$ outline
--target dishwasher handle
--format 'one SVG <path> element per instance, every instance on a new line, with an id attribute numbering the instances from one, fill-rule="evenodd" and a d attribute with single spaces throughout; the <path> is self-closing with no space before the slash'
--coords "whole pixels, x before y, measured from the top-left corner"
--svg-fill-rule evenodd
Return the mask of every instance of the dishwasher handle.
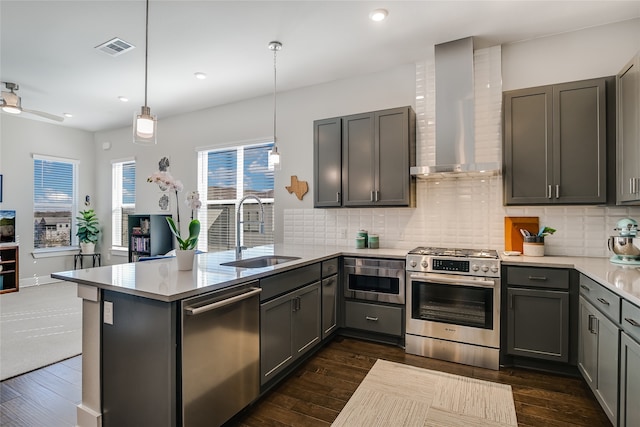
<path id="1" fill-rule="evenodd" d="M 261 288 L 251 287 L 247 292 L 219 301 L 199 307 L 193 308 L 195 307 L 188 306 L 184 309 L 187 315 L 197 315 L 209 311 L 224 307 L 249 298 L 262 292 Z"/>

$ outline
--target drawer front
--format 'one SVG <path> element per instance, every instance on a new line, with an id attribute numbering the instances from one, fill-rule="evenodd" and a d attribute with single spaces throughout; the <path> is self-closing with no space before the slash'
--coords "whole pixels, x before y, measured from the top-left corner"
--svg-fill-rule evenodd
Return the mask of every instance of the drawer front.
<path id="1" fill-rule="evenodd" d="M 338 271 L 338 258 L 337 258 L 325 261 L 322 262 L 322 277 L 324 278 L 332 275 L 337 273 Z"/>
<path id="2" fill-rule="evenodd" d="M 640 343 L 640 307 L 634 305 L 623 299 L 622 304 L 622 322 L 621 320 L 622 327 L 627 334 L 631 336 Z"/>
<path id="3" fill-rule="evenodd" d="M 263 290 L 260 296 L 260 302 L 288 292 L 313 282 L 320 281 L 321 267 L 320 263 L 316 263 L 311 265 L 292 270 L 286 272 L 273 275 L 260 280 L 260 286 Z"/>
<path id="4" fill-rule="evenodd" d="M 403 322 L 403 309 L 400 307 L 394 307 L 350 301 L 346 301 L 345 325 L 346 327 L 358 329 L 397 336 L 401 336 L 403 333 L 402 320 Z"/>
<path id="5" fill-rule="evenodd" d="M 598 283 L 583 274 L 580 274 L 580 294 L 591 303 L 599 310 L 616 323 L 620 324 L 620 316 L 621 298 Z"/>
<path id="6" fill-rule="evenodd" d="M 523 267 L 517 267 L 509 266 L 507 269 L 507 281 L 508 285 L 544 288 L 565 289 L 569 288 L 569 269 L 553 268 Z"/>

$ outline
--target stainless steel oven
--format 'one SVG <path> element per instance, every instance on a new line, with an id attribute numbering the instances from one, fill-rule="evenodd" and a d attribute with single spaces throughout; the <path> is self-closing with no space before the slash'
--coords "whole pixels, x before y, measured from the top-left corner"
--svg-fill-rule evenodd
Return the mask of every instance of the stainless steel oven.
<path id="1" fill-rule="evenodd" d="M 500 261 L 495 251 L 433 248 L 416 248 L 407 255 L 406 291 L 406 351 L 409 353 L 499 370 L 500 320 Z"/>
<path id="2" fill-rule="evenodd" d="M 371 301 L 385 302 L 399 304 L 405 304 L 405 260 L 392 260 L 368 258 L 345 257 L 344 260 L 344 293 L 345 297 L 350 298 Z"/>

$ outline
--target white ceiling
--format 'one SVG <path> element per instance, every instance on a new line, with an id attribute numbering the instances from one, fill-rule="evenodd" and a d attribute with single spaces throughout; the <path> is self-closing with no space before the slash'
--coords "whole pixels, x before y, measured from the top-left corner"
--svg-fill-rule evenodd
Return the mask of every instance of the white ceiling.
<path id="1" fill-rule="evenodd" d="M 148 106 L 160 118 L 269 94 L 273 92 L 273 53 L 266 47 L 271 40 L 281 40 L 284 49 L 277 56 L 278 91 L 283 91 L 378 71 L 432 57 L 434 44 L 475 36 L 476 48 L 509 43 L 640 17 L 640 1 L 296 1 L 221 1 L 151 0 L 149 16 L 149 73 Z M 144 44 L 145 2 L 140 0 L 110 1 L 0 0 L 0 80 L 19 83 L 23 108 L 61 115 L 66 112 L 74 114 L 61 125 L 92 131 L 128 126 L 144 102 Z M 137 47 L 133 51 L 111 58 L 93 47 L 118 36 Z M 388 19 L 378 24 L 367 19 L 371 10 L 382 7 L 389 11 Z M 208 79 L 201 81 L 193 77 L 197 71 L 208 73 Z M 128 96 L 129 103 L 119 102 L 118 96 Z"/>

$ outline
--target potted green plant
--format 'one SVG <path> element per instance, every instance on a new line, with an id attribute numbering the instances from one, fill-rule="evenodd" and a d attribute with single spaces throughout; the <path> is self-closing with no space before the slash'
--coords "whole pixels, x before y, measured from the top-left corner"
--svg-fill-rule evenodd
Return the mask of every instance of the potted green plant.
<path id="1" fill-rule="evenodd" d="M 81 216 L 76 216 L 77 224 L 77 230 L 76 234 L 79 240 L 81 251 L 81 253 L 88 254 L 94 253 L 95 245 L 98 240 L 99 228 L 99 221 L 95 212 L 92 208 L 79 212 Z"/>

